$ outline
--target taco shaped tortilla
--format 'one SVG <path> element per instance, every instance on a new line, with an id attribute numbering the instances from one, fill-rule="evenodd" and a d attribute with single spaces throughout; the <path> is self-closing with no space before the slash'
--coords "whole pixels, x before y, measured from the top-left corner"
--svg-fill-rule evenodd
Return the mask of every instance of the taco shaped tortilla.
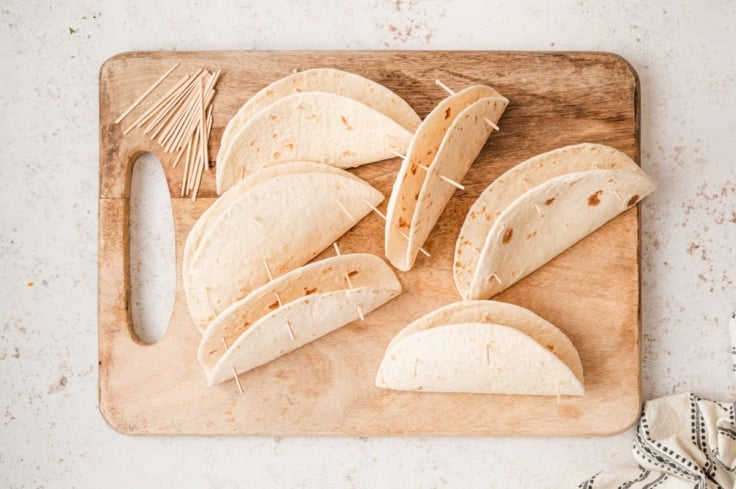
<path id="1" fill-rule="evenodd" d="M 376 386 L 394 390 L 535 395 L 584 395 L 582 364 L 577 351 L 567 336 L 555 326 L 523 307 L 496 301 L 465 301 L 451 304 L 434 311 L 418 319 L 401 330 L 389 344 L 376 376 Z"/>
<path id="2" fill-rule="evenodd" d="M 222 193 L 244 177 L 266 167 L 290 161 L 305 160 L 322 162 L 341 168 L 349 168 L 394 157 L 393 152 L 405 150 L 411 140 L 412 132 L 382 113 L 361 102 L 336 93 L 314 91 L 294 93 L 279 99 L 254 114 L 244 122 L 233 138 L 216 167 L 216 183 L 218 193 Z"/>
<path id="3" fill-rule="evenodd" d="M 232 378 L 233 371 L 239 374 L 264 364 L 319 338 L 369 313 L 401 293 L 401 285 L 390 267 L 376 255 L 359 253 L 335 256 L 297 268 L 252 291 L 249 295 L 226 308 L 205 330 L 198 351 L 198 359 L 205 372 L 208 384 L 213 385 Z"/>
<path id="4" fill-rule="evenodd" d="M 420 250 L 456 188 L 445 179 L 460 182 L 480 152 L 492 130 L 490 123 L 497 124 L 509 101 L 489 86 L 476 85 L 443 99 L 420 125 L 411 142 L 395 181 L 388 204 L 385 237 L 385 253 L 390 262 L 399 270 L 406 271 L 411 269 Z"/>
<path id="5" fill-rule="evenodd" d="M 276 277 L 309 261 L 351 228 L 383 200 L 382 194 L 363 180 L 343 170 L 315 162 L 294 162 L 262 170 L 246 178 L 222 196 L 200 217 L 187 238 L 183 256 L 183 282 L 191 317 L 201 332 L 223 310 L 269 280 L 269 275 Z"/>
<path id="6" fill-rule="evenodd" d="M 655 189 L 655 184 L 628 155 L 605 145 L 585 143 L 561 148 L 536 156 L 508 170 L 486 188 L 469 210 L 456 243 L 453 271 L 456 286 L 463 299 L 487 299 L 498 293 L 532 272 L 628 208 L 633 206 Z"/>
<path id="7" fill-rule="evenodd" d="M 385 86 L 356 74 L 331 68 L 314 68 L 292 74 L 270 84 L 262 89 L 245 102 L 225 127 L 217 156 L 218 166 L 223 159 L 227 149 L 245 123 L 258 112 L 279 99 L 295 93 L 315 91 L 333 93 L 347 97 L 362 103 L 387 116 L 409 131 L 414 132 L 421 121 L 419 117 L 407 102 Z"/>

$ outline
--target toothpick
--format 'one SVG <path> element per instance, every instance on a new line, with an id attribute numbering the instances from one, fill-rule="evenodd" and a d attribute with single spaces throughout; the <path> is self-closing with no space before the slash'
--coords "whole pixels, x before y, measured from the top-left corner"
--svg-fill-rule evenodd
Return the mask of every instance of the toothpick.
<path id="1" fill-rule="evenodd" d="M 438 175 L 439 178 L 449 184 L 461 190 L 465 190 L 465 187 L 461 184 L 443 175 Z M 417 164 L 419 168 L 420 168 L 426 171 L 426 172 L 430 172 L 430 168 L 422 164 Z"/>
<path id="2" fill-rule="evenodd" d="M 614 188 L 612 191 L 616 198 L 620 201 L 622 200 L 621 196 L 619 194 Z"/>
<path id="3" fill-rule="evenodd" d="M 168 70 L 152 85 L 137 99 L 115 120 L 115 124 L 118 124 L 131 112 L 154 90 L 163 82 L 166 77 L 178 67 L 180 63 L 177 62 Z"/>
<path id="4" fill-rule="evenodd" d="M 377 208 L 369 202 L 363 198 L 363 202 L 370 207 L 372 211 L 379 215 L 384 221 L 387 219 L 385 215 Z"/>
<path id="5" fill-rule="evenodd" d="M 439 80 L 435 80 L 435 83 L 448 93 L 449 95 L 453 95 L 456 93 Z M 492 121 L 488 118 L 489 117 L 484 116 L 482 118 L 486 124 L 487 124 L 495 130 L 497 131 L 501 129 Z"/>
<path id="6" fill-rule="evenodd" d="M 444 90 L 450 95 L 454 95 L 456 93 L 455 92 L 442 82 L 438 79 L 435 80 L 436 85 L 437 85 Z"/>
<path id="7" fill-rule="evenodd" d="M 273 280 L 273 277 L 271 273 L 270 268 L 266 260 L 264 259 L 262 259 L 268 278 L 269 278 L 269 282 Z"/>
<path id="8" fill-rule="evenodd" d="M 336 199 L 335 202 L 348 217 L 350 219 L 353 221 L 355 221 L 355 219 L 352 214 L 348 211 L 340 201 Z"/>
<path id="9" fill-rule="evenodd" d="M 287 318 L 286 322 L 287 328 L 290 336 L 290 340 L 295 341 L 295 336 L 293 331 L 292 326 L 289 320 Z"/>
<path id="10" fill-rule="evenodd" d="M 530 187 L 528 182 L 526 178 L 522 178 L 521 180 L 526 190 L 528 191 Z"/>
<path id="11" fill-rule="evenodd" d="M 359 317 L 361 321 L 365 319 L 363 311 L 360 305 L 356 303 L 356 308 Z M 353 290 L 353 285 L 348 273 L 345 271 L 344 276 L 349 288 Z M 334 242 L 333 245 L 336 255 L 337 256 L 342 256 L 339 248 L 337 242 Z"/>
<path id="12" fill-rule="evenodd" d="M 398 151 L 397 151 L 390 147 L 386 147 L 387 151 L 391 153 L 400 158 L 405 159 L 406 157 L 405 155 Z"/>
<path id="13" fill-rule="evenodd" d="M 292 326 L 289 320 L 287 318 L 286 324 L 291 340 L 294 341 L 295 337 Z M 266 260 L 263 258 L 263 263 L 265 267 L 269 280 L 269 282 L 273 280 L 273 277 L 271 273 L 270 268 Z M 279 307 L 283 307 L 283 303 L 279 293 L 275 291 L 275 294 Z"/>
<path id="14" fill-rule="evenodd" d="M 172 114 L 172 109 L 181 99 L 187 100 L 186 97 L 189 97 L 193 90 L 194 86 L 190 83 L 186 85 L 186 88 L 179 93 L 173 98 L 166 103 L 166 104 L 151 121 L 144 131 L 144 134 L 148 134 L 155 130 L 164 118 Z M 162 127 L 150 136 L 153 140 Z"/>
<path id="15" fill-rule="evenodd" d="M 363 198 L 363 202 L 367 205 L 377 214 L 385 221 L 387 220 L 386 216 L 379 210 L 369 202 L 364 199 Z M 408 241 L 410 238 L 406 233 L 400 229 L 398 229 L 399 234 L 404 237 Z M 419 251 L 428 257 L 432 257 L 424 248 L 420 247 Z"/>
<path id="16" fill-rule="evenodd" d="M 243 389 L 238 377 L 236 369 L 233 367 L 231 368 L 233 376 L 240 394 L 244 393 Z M 228 346 L 226 341 L 225 338 L 221 338 L 226 351 L 228 350 Z"/>
<path id="17" fill-rule="evenodd" d="M 465 187 L 461 184 L 453 180 L 448 177 L 442 175 L 438 175 L 440 179 L 452 185 L 461 190 L 465 190 Z M 405 160 L 406 156 L 399 152 L 392 149 L 392 148 L 388 147 L 387 150 L 391 153 Z M 426 165 L 420 164 L 416 164 L 425 171 L 429 172 L 430 170 Z"/>
<path id="18" fill-rule="evenodd" d="M 197 158 L 194 168 L 192 183 L 192 201 L 196 201 L 196 196 L 198 192 L 199 186 L 201 181 L 201 177 L 203 173 L 205 161 L 200 158 Z M 204 135 L 200 134 L 200 141 L 204 141 Z M 205 142 L 201 144 L 206 144 Z"/>
<path id="19" fill-rule="evenodd" d="M 139 127 L 164 105 L 171 96 L 175 96 L 190 77 L 189 75 L 186 75 L 161 97 L 143 114 L 126 129 L 122 132 L 125 136 L 135 128 Z"/>
<path id="20" fill-rule="evenodd" d="M 503 283 L 496 273 L 493 273 L 492 276 L 501 286 Z"/>
<path id="21" fill-rule="evenodd" d="M 208 141 L 206 138 L 206 118 L 205 95 L 204 79 L 200 77 L 199 90 L 200 112 L 199 126 L 203 144 L 201 145 L 202 155 L 201 153 L 202 161 L 202 170 L 204 169 L 204 165 L 207 165 L 208 161 Z"/>
<path id="22" fill-rule="evenodd" d="M 172 163 L 172 167 L 175 168 L 178 164 L 182 156 L 185 152 L 186 148 L 186 145 L 179 150 L 179 151 L 176 157 Z"/>
<path id="23" fill-rule="evenodd" d="M 540 217 L 544 216 L 538 204 L 536 202 L 533 204 L 536 210 Z"/>
<path id="24" fill-rule="evenodd" d="M 184 197 L 186 192 L 186 182 L 188 170 L 190 163 L 191 150 L 192 144 L 191 138 L 186 145 L 186 153 L 185 164 L 183 173 L 182 182 L 181 197 Z"/>

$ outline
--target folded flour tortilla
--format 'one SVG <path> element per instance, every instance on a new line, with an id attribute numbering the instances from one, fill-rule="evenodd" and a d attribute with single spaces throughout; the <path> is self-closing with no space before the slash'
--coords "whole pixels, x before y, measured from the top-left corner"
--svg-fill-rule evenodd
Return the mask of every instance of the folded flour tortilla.
<path id="1" fill-rule="evenodd" d="M 312 91 L 295 93 L 281 98 L 257 112 L 244 122 L 233 138 L 216 167 L 216 183 L 218 193 L 222 193 L 244 177 L 265 167 L 290 161 L 305 160 L 327 163 L 340 168 L 349 168 L 394 157 L 394 151 L 405 151 L 411 139 L 412 132 L 384 114 L 361 102 L 345 96 L 328 92 Z"/>
<path id="2" fill-rule="evenodd" d="M 584 395 L 582 364 L 577 351 L 565 334 L 553 325 L 525 308 L 511 304 L 494 301 L 465 301 L 448 305 L 419 318 L 399 332 L 389 345 L 376 375 L 376 386 L 393 390 L 540 395 Z"/>
<path id="3" fill-rule="evenodd" d="M 636 204 L 655 189 L 655 184 L 628 155 L 608 146 L 586 143 L 560 148 L 534 157 L 510 169 L 487 187 L 469 210 L 456 243 L 453 271 L 456 286 L 463 299 L 485 299 L 493 296 L 535 270 L 628 208 Z"/>
<path id="4" fill-rule="evenodd" d="M 440 175 L 460 183 L 482 149 L 492 130 L 491 126 L 484 119 L 497 123 L 509 101 L 492 88 L 482 85 L 472 86 L 441 101 L 419 126 L 410 144 L 394 184 L 388 205 L 385 238 L 385 253 L 390 262 L 399 270 L 406 271 L 411 269 L 419 252 L 455 190 L 454 186 L 443 180 Z"/>
<path id="5" fill-rule="evenodd" d="M 191 231 L 185 243 L 183 261 L 183 285 L 192 319 L 201 332 L 223 310 L 269 280 L 269 273 L 275 278 L 309 261 L 357 223 L 384 199 L 381 193 L 361 179 L 343 170 L 315 162 L 293 162 L 263 170 L 246 178 L 218 199 L 200 218 Z"/>
<path id="6" fill-rule="evenodd" d="M 217 156 L 217 162 L 222 161 L 227 148 L 245 123 L 255 114 L 280 98 L 296 93 L 314 91 L 334 93 L 356 100 L 386 115 L 409 131 L 414 132 L 421 121 L 419 117 L 407 102 L 385 86 L 356 74 L 331 68 L 314 68 L 292 74 L 269 84 L 246 101 L 225 127 Z"/>
<path id="7" fill-rule="evenodd" d="M 319 338 L 369 313 L 401 293 L 401 285 L 390 267 L 376 255 L 359 253 L 336 256 L 309 264 L 291 271 L 256 289 L 247 296 L 226 308 L 205 330 L 198 351 L 198 359 L 205 372 L 208 384 L 213 385 L 232 378 L 233 370 L 239 374 L 264 364 Z"/>

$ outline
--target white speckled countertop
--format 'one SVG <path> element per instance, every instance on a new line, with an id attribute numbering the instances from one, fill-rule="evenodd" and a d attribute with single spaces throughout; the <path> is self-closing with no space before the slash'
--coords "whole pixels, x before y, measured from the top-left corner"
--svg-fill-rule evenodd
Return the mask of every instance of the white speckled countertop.
<path id="1" fill-rule="evenodd" d="M 642 387 L 644 399 L 685 391 L 723 400 L 736 398 L 730 367 L 727 321 L 736 304 L 736 69 L 733 60 L 736 37 L 736 5 L 729 2 L 615 2 L 563 1 L 553 8 L 536 7 L 537 2 L 438 1 L 346 2 L 194 2 L 189 10 L 170 0 L 143 3 L 91 1 L 33 2 L 5 0 L 0 7 L 2 163 L 0 167 L 0 477 L 0 487 L 233 487 L 492 487 L 572 487 L 599 470 L 630 460 L 633 429 L 614 437 L 587 439 L 403 438 L 257 438 L 127 437 L 110 430 L 97 410 L 97 326 L 96 311 L 98 134 L 97 75 L 102 61 L 121 51 L 169 49 L 471 49 L 494 50 L 606 50 L 623 55 L 639 73 L 642 90 L 642 167 L 659 182 L 660 189 L 642 203 Z"/>

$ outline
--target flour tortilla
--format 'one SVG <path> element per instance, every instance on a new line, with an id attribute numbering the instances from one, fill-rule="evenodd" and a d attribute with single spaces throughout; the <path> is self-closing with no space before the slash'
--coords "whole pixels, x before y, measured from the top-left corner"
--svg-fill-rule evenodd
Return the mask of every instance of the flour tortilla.
<path id="1" fill-rule="evenodd" d="M 480 321 L 468 322 L 431 324 L 420 327 L 409 325 L 388 348 L 379 368 L 376 379 L 376 387 L 398 390 L 439 392 L 484 393 L 530 395 L 584 395 L 583 380 L 561 358 L 520 329 L 506 325 Z M 547 324 L 539 331 L 536 324 L 528 328 L 534 332 L 549 331 L 555 326 Z M 547 337 L 547 342 L 560 335 L 554 334 Z"/>
<path id="2" fill-rule="evenodd" d="M 268 281 L 267 263 L 274 278 L 307 262 L 351 228 L 383 200 L 383 196 L 373 187 L 349 173 L 312 162 L 310 170 L 276 175 L 255 185 L 244 183 L 234 189 L 237 197 L 227 196 L 227 209 L 218 209 L 217 215 L 201 234 L 193 234 L 192 254 L 188 260 L 183 281 L 191 316 L 196 326 L 201 330 L 228 306 Z M 305 163 L 299 162 L 292 167 L 303 167 Z"/>
<path id="3" fill-rule="evenodd" d="M 396 179 L 388 205 L 385 238 L 385 250 L 387 258 L 398 270 L 407 271 L 411 269 L 419 252 L 455 190 L 454 186 L 442 180 L 439 175 L 444 176 L 457 182 L 461 181 L 482 149 L 492 130 L 483 117 L 497 123 L 509 101 L 489 86 L 477 85 L 468 88 L 441 101 L 420 125 L 410 145 Z M 420 164 L 428 167 L 429 171 L 419 168 Z"/>
<path id="4" fill-rule="evenodd" d="M 393 339 L 386 350 L 389 350 L 407 336 L 439 326 L 457 323 L 470 323 L 477 322 L 499 324 L 511 327 L 525 334 L 544 347 L 560 359 L 564 364 L 568 366 L 578 380 L 583 384 L 583 370 L 579 354 L 570 339 L 558 328 L 528 309 L 517 305 L 498 301 L 485 300 L 463 301 L 453 303 L 431 312 L 414 321 L 399 332 Z"/>
<path id="5" fill-rule="evenodd" d="M 358 177 L 331 166 L 308 161 L 296 161 L 267 168 L 246 177 L 214 201 L 206 210 L 195 223 L 185 242 L 182 263 L 183 276 L 187 276 L 190 262 L 195 249 L 199 246 L 202 236 L 227 209 L 234 202 L 248 189 L 273 178 L 284 175 L 297 173 L 320 172 L 354 178 L 357 182 L 364 182 Z"/>
<path id="6" fill-rule="evenodd" d="M 275 359 L 359 318 L 358 306 L 364 316 L 401 293 L 401 285 L 392 270 L 382 259 L 370 254 L 350 254 L 329 258 L 301 267 L 281 276 L 251 292 L 248 296 L 225 309 L 206 329 L 198 350 L 198 358 L 210 386 L 232 378 L 232 372 L 242 373 Z M 294 338 L 289 331 L 288 319 Z"/>
<path id="7" fill-rule="evenodd" d="M 247 100 L 225 127 L 217 156 L 218 165 L 223 160 L 226 150 L 244 124 L 255 114 L 283 97 L 296 93 L 314 91 L 334 93 L 356 100 L 384 114 L 412 133 L 416 130 L 422 120 L 406 101 L 385 86 L 356 74 L 331 68 L 315 68 L 292 74 L 276 81 L 265 87 Z"/>
<path id="8" fill-rule="evenodd" d="M 485 299 L 493 296 L 532 272 L 625 210 L 634 205 L 655 189 L 655 183 L 641 171 L 614 169 L 610 170 L 592 170 L 570 173 L 550 179 L 526 192 L 516 199 L 497 216 L 487 236 L 469 289 L 463 295 L 465 299 Z M 502 283 L 494 278 L 494 272 Z"/>
<path id="9" fill-rule="evenodd" d="M 502 211 L 528 190 L 552 178 L 570 173 L 598 169 L 622 169 L 641 174 L 641 168 L 624 153 L 614 148 L 599 144 L 583 143 L 560 148 L 538 155 L 515 166 L 500 176 L 484 190 L 468 211 L 456 243 L 453 270 L 456 286 L 461 296 L 466 300 L 470 298 L 470 290 L 482 250 L 492 244 L 487 242 L 489 232 Z"/>
<path id="10" fill-rule="evenodd" d="M 350 168 L 377 161 L 395 157 L 394 151 L 405 152 L 413 133 L 385 115 L 360 102 L 337 94 L 324 92 L 302 92 L 283 97 L 255 114 L 241 127 L 216 167 L 216 183 L 218 193 L 222 193 L 246 175 L 272 165 L 298 160 L 318 161 L 342 168 Z"/>

